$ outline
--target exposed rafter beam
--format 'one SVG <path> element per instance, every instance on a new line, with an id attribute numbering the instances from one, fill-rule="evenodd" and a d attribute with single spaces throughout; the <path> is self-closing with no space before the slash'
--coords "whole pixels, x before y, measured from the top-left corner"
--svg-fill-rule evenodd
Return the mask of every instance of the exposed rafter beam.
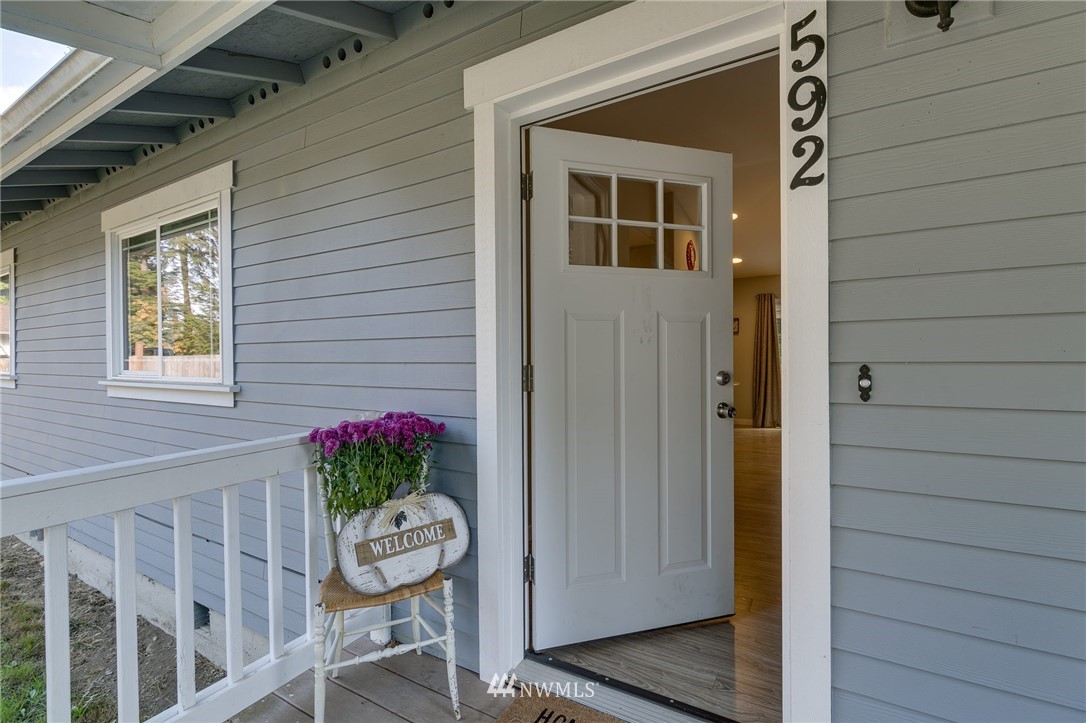
<path id="1" fill-rule="evenodd" d="M 12 223 L 21 220 L 21 214 L 13 212 L 11 213 L 4 213 L 0 214 L 0 223 Z"/>
<path id="2" fill-rule="evenodd" d="M 173 127 L 145 126 L 95 123 L 87 126 L 70 136 L 67 140 L 91 143 L 103 143 L 168 144 L 172 145 L 178 142 L 176 131 Z"/>
<path id="3" fill-rule="evenodd" d="M 44 202 L 40 200 L 10 201 L 0 200 L 0 212 L 5 214 L 40 210 L 44 208 Z"/>
<path id="4" fill-rule="evenodd" d="M 45 200 L 68 197 L 70 194 L 67 186 L 27 186 L 29 187 L 0 188 L 0 201 Z"/>
<path id="5" fill-rule="evenodd" d="M 286 84 L 300 85 L 305 82 L 300 68 L 297 64 L 268 58 L 234 53 L 213 48 L 209 48 L 198 53 L 180 65 L 181 69 L 217 75 L 241 78 L 258 82 L 276 82 Z"/>
<path id="6" fill-rule="evenodd" d="M 392 41 L 397 37 L 392 15 L 356 3 L 325 0 L 281 0 L 269 8 L 273 11 L 369 37 Z"/>
<path id="7" fill-rule="evenodd" d="M 162 66 L 161 51 L 156 50 L 152 33 L 152 24 L 107 8 L 81 1 L 67 0 L 52 2 L 42 2 L 35 0 L 5 0 L 0 6 L 0 24 L 5 29 L 45 39 L 144 66 L 157 68 Z"/>
<path id="8" fill-rule="evenodd" d="M 26 164 L 26 168 L 95 168 L 113 166 L 129 166 L 134 165 L 134 159 L 131 152 L 125 151 L 50 150 L 39 155 Z"/>
<path id="9" fill-rule="evenodd" d="M 139 93 L 117 105 L 113 110 L 120 112 L 173 116 L 182 117 L 203 117 L 230 118 L 234 117 L 234 111 L 229 101 L 222 99 L 198 96 L 192 96 L 146 91 Z"/>
<path id="10" fill-rule="evenodd" d="M 64 184 L 62 185 L 92 184 L 97 183 L 99 179 L 97 172 L 93 170 L 64 169 L 60 170 L 41 170 L 30 169 L 18 171 L 2 181 L 2 188 L 6 190 L 15 187 Z"/>

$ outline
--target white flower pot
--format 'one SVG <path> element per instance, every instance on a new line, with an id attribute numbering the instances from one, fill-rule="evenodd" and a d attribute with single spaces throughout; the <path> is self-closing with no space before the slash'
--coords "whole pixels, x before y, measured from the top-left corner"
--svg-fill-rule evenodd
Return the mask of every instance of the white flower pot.
<path id="1" fill-rule="evenodd" d="M 437 570 L 457 564 L 466 554 L 471 539 L 465 513 L 452 498 L 437 492 L 421 495 L 418 503 L 405 507 L 398 528 L 394 522 L 386 526 L 381 523 L 389 504 L 363 511 L 347 522 L 338 535 L 337 552 L 340 570 L 345 580 L 355 589 L 363 594 L 376 595 L 425 580 Z"/>

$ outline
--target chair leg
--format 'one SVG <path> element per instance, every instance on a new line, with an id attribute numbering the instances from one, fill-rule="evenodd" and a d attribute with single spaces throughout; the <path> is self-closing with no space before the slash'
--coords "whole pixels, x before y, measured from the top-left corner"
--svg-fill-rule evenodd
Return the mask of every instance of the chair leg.
<path id="1" fill-rule="evenodd" d="M 420 605 L 419 596 L 410 597 L 411 609 L 413 642 L 417 643 L 421 640 L 419 619 L 420 611 Z M 415 650 L 417 655 L 422 655 L 422 647 Z"/>
<path id="2" fill-rule="evenodd" d="M 315 639 L 314 652 L 314 723 L 323 723 L 325 711 L 326 678 L 325 669 L 325 613 L 323 603 L 315 606 L 314 617 L 314 633 Z"/>
<path id="3" fill-rule="evenodd" d="M 335 626 L 337 634 L 336 643 L 336 647 L 334 659 L 334 663 L 338 664 L 341 660 L 344 644 L 345 616 L 345 612 L 341 611 L 335 613 Z M 337 668 L 332 671 L 332 678 L 338 678 L 340 670 L 341 669 Z"/>
<path id="4" fill-rule="evenodd" d="M 455 716 L 458 721 L 461 717 L 456 670 L 454 621 L 453 594 L 453 584 L 451 578 L 445 577 L 443 586 L 444 612 L 446 631 L 446 659 L 450 696 Z"/>

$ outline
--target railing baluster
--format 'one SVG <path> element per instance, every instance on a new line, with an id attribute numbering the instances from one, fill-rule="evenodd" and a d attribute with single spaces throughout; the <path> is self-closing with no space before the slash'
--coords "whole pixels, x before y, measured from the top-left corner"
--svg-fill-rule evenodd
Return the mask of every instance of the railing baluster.
<path id="1" fill-rule="evenodd" d="M 168 501 L 173 505 L 178 704 L 153 717 L 154 723 L 177 719 L 228 720 L 263 695 L 312 666 L 313 604 L 317 601 L 320 528 L 317 474 L 310 461 L 311 446 L 302 434 L 281 437 L 40 476 L 24 480 L 7 480 L 0 487 L 0 525 L 7 534 L 21 534 L 44 526 L 46 719 L 68 723 L 71 719 L 71 655 L 67 525 L 99 515 L 112 515 L 114 530 L 114 594 L 116 615 L 117 721 L 139 721 L 139 690 L 136 545 L 137 508 Z M 223 494 L 223 535 L 228 679 L 196 692 L 193 599 L 198 561 L 193 534 L 192 496 L 217 490 Z M 240 486 L 253 479 L 264 479 L 269 489 L 269 586 L 272 654 L 245 668 L 241 597 L 241 545 Z M 304 472 L 306 611 L 307 635 L 286 643 L 282 620 L 284 607 L 281 474 Z"/>
<path id="2" fill-rule="evenodd" d="M 232 682 L 238 682 L 243 676 L 244 662 L 242 645 L 243 637 L 241 592 L 240 517 L 240 501 L 239 486 L 231 485 L 222 489 L 223 497 L 224 580 L 225 588 L 225 617 L 227 678 Z"/>
<path id="3" fill-rule="evenodd" d="M 46 688 L 47 720 L 66 723 L 71 720 L 69 608 L 69 598 L 67 560 L 67 525 L 60 525 L 44 528 L 44 560 L 45 568 L 44 591 L 46 650 Z"/>
<path id="4" fill-rule="evenodd" d="M 312 640 L 314 636 L 314 608 L 319 598 L 318 559 L 318 512 L 317 489 L 318 480 L 316 468 L 310 465 L 304 471 L 304 504 L 306 608 L 307 637 Z"/>
<path id="5" fill-rule="evenodd" d="M 137 650 L 136 569 L 135 509 L 114 512 L 115 576 L 114 594 L 116 609 L 117 668 L 117 713 L 119 723 L 139 722 L 139 692 Z"/>
<path id="6" fill-rule="evenodd" d="M 195 700 L 194 601 L 193 594 L 191 499 L 186 496 L 173 499 L 174 566 L 175 590 L 176 656 L 178 702 L 181 710 L 193 707 Z"/>
<path id="7" fill-rule="evenodd" d="M 283 656 L 284 642 L 283 619 L 283 591 L 280 494 L 280 480 L 278 476 L 266 478 L 266 488 L 267 559 L 269 644 L 270 655 L 273 660 Z"/>

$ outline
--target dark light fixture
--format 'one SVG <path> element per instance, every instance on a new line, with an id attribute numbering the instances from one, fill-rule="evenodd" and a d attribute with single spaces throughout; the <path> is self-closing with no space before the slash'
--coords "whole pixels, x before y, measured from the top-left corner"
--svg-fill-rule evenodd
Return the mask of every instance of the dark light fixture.
<path id="1" fill-rule="evenodd" d="M 938 28 L 946 32 L 955 20 L 951 16 L 951 8 L 956 4 L 958 0 L 905 0 L 906 7 L 911 14 L 918 17 L 932 17 L 939 16 Z"/>

